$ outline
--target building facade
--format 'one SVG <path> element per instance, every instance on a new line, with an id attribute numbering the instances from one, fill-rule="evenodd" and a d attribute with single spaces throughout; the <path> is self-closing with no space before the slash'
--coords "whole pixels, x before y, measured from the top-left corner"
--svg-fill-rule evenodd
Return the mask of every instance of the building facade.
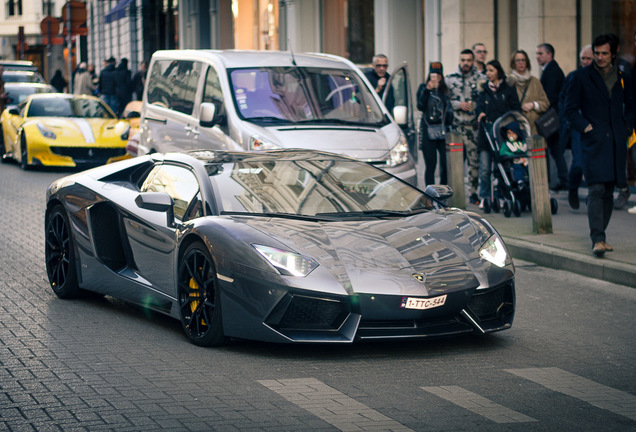
<path id="1" fill-rule="evenodd" d="M 325 52 L 344 56 L 359 64 L 370 63 L 374 52 L 387 54 L 391 67 L 407 61 L 413 84 L 424 80 L 429 62 L 442 61 L 447 74 L 457 67 L 459 51 L 478 42 L 484 43 L 489 51 L 488 59 L 498 58 L 507 70 L 511 51 L 525 49 L 532 60 L 532 73 L 539 74 L 533 55 L 538 43 L 549 42 L 555 47 L 557 60 L 565 72 L 576 69 L 578 51 L 599 33 L 614 32 L 621 40 L 621 54 L 633 63 L 635 54 L 634 35 L 636 28 L 636 0 L 330 0 L 86 0 L 85 4 L 88 35 L 74 38 L 75 62 L 83 60 L 96 65 L 99 71 L 104 60 L 110 57 L 127 58 L 132 72 L 136 71 L 139 61 L 148 60 L 157 49 L 187 48 L 198 49 L 227 49 L 292 50 L 296 52 Z M 60 17 L 65 1 L 27 0 L 2 0 L 4 6 L 0 11 L 0 57 L 10 59 L 23 57 L 33 60 L 48 77 L 50 69 L 69 64 L 63 45 L 47 45 L 40 27 L 41 20 L 48 15 Z"/>

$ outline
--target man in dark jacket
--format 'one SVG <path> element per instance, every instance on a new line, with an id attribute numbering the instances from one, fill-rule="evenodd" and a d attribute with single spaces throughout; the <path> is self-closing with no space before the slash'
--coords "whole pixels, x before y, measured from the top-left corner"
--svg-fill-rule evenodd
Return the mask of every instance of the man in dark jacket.
<path id="1" fill-rule="evenodd" d="M 565 114 L 568 121 L 581 135 L 581 142 L 583 153 L 583 172 L 588 184 L 587 208 L 588 220 L 594 255 L 601 258 L 606 252 L 614 250 L 606 241 L 605 231 L 611 217 L 613 206 L 613 192 L 615 184 L 626 184 L 626 153 L 628 133 L 634 126 L 634 104 L 631 77 L 622 73 L 616 66 L 617 45 L 615 37 L 605 34 L 595 38 L 593 44 L 594 62 L 590 65 L 574 72 L 568 86 L 565 103 Z"/>
<path id="2" fill-rule="evenodd" d="M 122 58 L 119 64 L 115 70 L 116 93 L 118 108 L 116 112 L 117 116 L 120 118 L 126 106 L 131 99 L 132 94 L 131 83 L 131 73 L 128 67 L 128 61 L 126 58 Z"/>
<path id="3" fill-rule="evenodd" d="M 115 65 L 116 61 L 114 57 L 110 57 L 106 62 L 106 66 L 101 72 L 99 78 L 99 91 L 105 103 L 117 114 L 118 109 L 118 105 L 116 91 L 116 76 Z"/>
<path id="4" fill-rule="evenodd" d="M 554 47 L 550 44 L 544 43 L 537 46 L 536 59 L 542 70 L 540 81 L 547 96 L 550 103 L 550 107 L 555 109 L 558 113 L 559 105 L 559 94 L 563 85 L 565 78 L 563 71 L 554 59 Z M 557 132 L 546 139 L 550 155 L 554 160 L 557 169 L 558 181 L 552 188 L 555 191 L 568 189 L 568 170 L 564 155 L 565 150 Z"/>

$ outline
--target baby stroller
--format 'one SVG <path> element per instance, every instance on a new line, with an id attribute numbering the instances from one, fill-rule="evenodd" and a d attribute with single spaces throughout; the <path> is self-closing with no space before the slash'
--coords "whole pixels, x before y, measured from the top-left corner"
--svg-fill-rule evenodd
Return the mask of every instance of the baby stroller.
<path id="1" fill-rule="evenodd" d="M 525 143 L 531 135 L 531 128 L 528 120 L 520 111 L 510 111 L 497 119 L 494 123 L 486 122 L 482 123 L 492 157 L 491 184 L 491 197 L 483 199 L 483 208 L 486 213 L 503 211 L 505 217 L 509 217 L 513 214 L 517 217 L 521 215 L 522 211 L 531 209 L 531 201 L 529 177 L 527 163 L 527 146 L 508 146 L 508 140 L 506 134 L 508 129 L 514 129 L 520 141 Z M 550 200 L 552 214 L 556 214 L 557 204 L 556 199 L 552 198 Z"/>

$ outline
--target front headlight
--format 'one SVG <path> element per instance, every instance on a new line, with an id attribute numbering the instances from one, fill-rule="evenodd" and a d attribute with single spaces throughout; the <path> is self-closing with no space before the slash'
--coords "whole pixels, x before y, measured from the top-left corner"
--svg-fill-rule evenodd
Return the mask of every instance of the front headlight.
<path id="1" fill-rule="evenodd" d="M 318 263 L 311 258 L 305 257 L 296 253 L 292 252 L 255 244 L 251 245 L 272 265 L 283 275 L 304 277 L 311 273 L 314 269 L 318 267 Z"/>
<path id="2" fill-rule="evenodd" d="M 257 135 L 250 136 L 250 148 L 253 150 L 269 150 L 278 149 L 281 147 Z"/>
<path id="3" fill-rule="evenodd" d="M 37 127 L 40 132 L 45 138 L 52 139 L 52 140 L 56 139 L 56 134 L 47 128 L 42 124 L 41 123 L 37 123 Z"/>
<path id="4" fill-rule="evenodd" d="M 511 259 L 501 239 L 497 234 L 493 234 L 488 239 L 481 247 L 479 253 L 482 258 L 501 268 L 506 266 L 512 263 Z"/>
<path id="5" fill-rule="evenodd" d="M 405 136 L 401 134 L 400 138 L 395 146 L 391 150 L 386 164 L 390 167 L 394 167 L 403 164 L 407 162 L 409 157 L 408 145 Z"/>

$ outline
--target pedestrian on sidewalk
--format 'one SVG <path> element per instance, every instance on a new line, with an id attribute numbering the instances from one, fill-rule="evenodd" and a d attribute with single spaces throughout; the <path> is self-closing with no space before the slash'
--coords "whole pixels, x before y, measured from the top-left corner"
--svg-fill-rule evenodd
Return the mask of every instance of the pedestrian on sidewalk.
<path id="1" fill-rule="evenodd" d="M 449 131 L 453 121 L 453 110 L 448 95 L 448 88 L 444 80 L 442 63 L 438 62 L 432 62 L 429 68 L 429 75 L 425 83 L 420 84 L 417 93 L 417 107 L 422 113 L 420 128 L 420 147 L 422 151 L 425 163 L 425 185 L 435 184 L 435 173 L 438 163 L 438 154 L 439 158 L 440 184 L 448 184 L 447 174 L 446 147 L 445 135 Z"/>
<path id="2" fill-rule="evenodd" d="M 606 230 L 610 220 L 613 208 L 613 192 L 615 184 L 626 184 L 626 153 L 628 133 L 634 127 L 634 103 L 631 76 L 622 73 L 616 64 L 617 47 L 616 36 L 605 34 L 596 37 L 592 45 L 594 57 L 593 63 L 574 72 L 568 86 L 565 102 L 565 114 L 567 120 L 573 128 L 581 133 L 583 171 L 588 184 L 587 209 L 588 220 L 594 255 L 600 257 L 613 249 L 606 241 Z"/>
<path id="3" fill-rule="evenodd" d="M 565 99 L 567 92 L 567 88 L 574 72 L 573 70 L 566 78 L 559 99 L 561 128 L 560 126 L 560 138 L 562 141 L 562 147 L 565 148 L 568 141 L 570 144 L 572 155 L 572 160 L 570 165 L 568 187 L 569 185 L 568 202 L 571 208 L 576 210 L 580 208 L 579 190 L 583 177 L 581 139 L 579 132 L 572 128 L 565 118 L 564 109 L 565 111 Z M 580 52 L 579 56 L 580 64 L 579 69 L 588 66 L 593 63 L 593 52 L 591 44 L 583 47 Z"/>
<path id="4" fill-rule="evenodd" d="M 474 65 L 474 53 L 469 49 L 464 49 L 460 54 L 460 61 L 456 72 L 447 76 L 446 80 L 449 90 L 449 97 L 454 112 L 453 123 L 453 130 L 462 136 L 465 151 L 464 155 L 467 164 L 469 196 L 470 203 L 479 205 L 478 190 L 478 180 L 479 164 L 476 139 L 477 135 L 475 111 L 478 93 L 478 83 L 484 79 L 482 74 L 478 72 Z"/>
<path id="5" fill-rule="evenodd" d="M 536 60 L 542 69 L 540 81 L 550 103 L 550 107 L 554 109 L 558 113 L 559 108 L 558 104 L 559 96 L 565 77 L 562 70 L 554 58 L 555 52 L 554 47 L 548 43 L 543 43 L 537 46 L 536 55 Z M 562 147 L 558 132 L 546 138 L 546 141 L 550 156 L 554 161 L 557 171 L 558 180 L 552 182 L 551 189 L 555 191 L 568 190 L 568 170 L 564 155 L 565 148 Z M 550 179 L 550 170 L 548 170 L 548 176 Z"/>
<path id="6" fill-rule="evenodd" d="M 491 198 L 491 184 L 492 158 L 483 124 L 485 121 L 493 123 L 500 117 L 510 111 L 520 111 L 521 107 L 515 87 L 508 85 L 504 71 L 499 61 L 491 59 L 486 66 L 486 74 L 489 81 L 480 83 L 476 112 L 477 118 L 479 124 L 478 141 L 479 167 L 479 188 L 480 208 L 484 208 L 484 198 Z"/>

